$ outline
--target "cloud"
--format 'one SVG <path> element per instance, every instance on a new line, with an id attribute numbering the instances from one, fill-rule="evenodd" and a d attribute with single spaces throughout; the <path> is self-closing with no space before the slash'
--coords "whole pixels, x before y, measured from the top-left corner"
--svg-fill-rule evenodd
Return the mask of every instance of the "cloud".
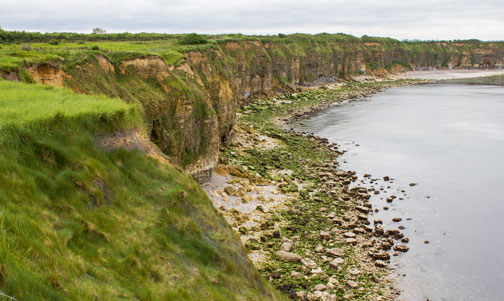
<path id="1" fill-rule="evenodd" d="M 478 2 L 466 0 L 411 0 L 407 1 L 391 0 L 310 0 L 253 0 L 245 1 L 213 0 L 168 1 L 158 0 L 125 0 L 121 1 L 99 0 L 76 1 L 72 0 L 48 0 L 44 1 L 32 0 L 2 0 L 2 9 L 0 13 L 0 26 L 7 29 L 21 30 L 90 32 L 93 27 L 105 28 L 110 32 L 137 32 L 146 31 L 176 33 L 190 32 L 211 33 L 240 32 L 250 34 L 265 34 L 301 32 L 315 33 L 322 32 L 345 32 L 360 36 L 364 34 L 380 36 L 389 36 L 400 39 L 447 39 L 478 38 L 486 40 L 504 40 L 504 22 L 501 17 L 504 13 L 504 6 L 495 0 L 482 0 Z"/>

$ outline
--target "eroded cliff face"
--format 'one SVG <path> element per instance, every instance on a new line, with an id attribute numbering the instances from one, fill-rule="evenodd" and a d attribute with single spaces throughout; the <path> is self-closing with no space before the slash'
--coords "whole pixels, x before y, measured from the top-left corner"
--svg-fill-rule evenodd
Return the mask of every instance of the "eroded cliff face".
<path id="1" fill-rule="evenodd" d="M 160 56 L 146 55 L 120 60 L 111 61 L 105 54 L 88 55 L 76 64 L 41 64 L 24 67 L 36 82 L 58 86 L 67 86 L 79 93 L 102 94 L 119 97 L 130 103 L 136 103 L 143 115 L 150 138 L 174 163 L 182 166 L 192 173 L 197 180 L 204 181 L 211 175 L 211 171 L 217 162 L 220 145 L 229 137 L 234 122 L 237 108 L 258 98 L 296 91 L 299 86 L 322 83 L 328 80 L 340 79 L 359 74 L 384 75 L 409 69 L 417 70 L 433 68 L 441 69 L 454 68 L 501 68 L 504 63 L 504 48 L 488 44 L 483 48 L 474 49 L 464 44 L 436 44 L 426 48 L 400 43 L 385 46 L 378 43 L 338 43 L 316 42 L 308 40 L 289 43 L 262 42 L 258 41 L 222 42 L 207 50 L 186 52 L 184 62 L 176 66 L 166 64 Z M 16 80 L 15 75 L 6 74 L 1 76 Z"/>

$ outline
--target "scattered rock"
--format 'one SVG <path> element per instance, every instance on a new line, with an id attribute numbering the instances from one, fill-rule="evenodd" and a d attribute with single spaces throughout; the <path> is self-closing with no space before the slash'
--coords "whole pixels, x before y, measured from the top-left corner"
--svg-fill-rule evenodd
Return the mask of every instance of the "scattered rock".
<path id="1" fill-rule="evenodd" d="M 395 217 L 391 220 L 394 222 L 398 222 L 402 221 L 402 218 L 398 217 Z"/>
<path id="2" fill-rule="evenodd" d="M 292 242 L 288 241 L 287 241 L 283 243 L 282 244 L 280 248 L 281 251 L 290 252 L 292 250 L 293 246 Z"/>
<path id="3" fill-rule="evenodd" d="M 336 268 L 341 265 L 345 263 L 344 259 L 337 257 L 339 258 L 336 258 L 329 263 L 330 266 L 334 268 Z"/>
<path id="4" fill-rule="evenodd" d="M 274 254 L 280 259 L 284 261 L 298 262 L 301 261 L 302 257 L 297 254 L 289 252 L 283 251 L 279 251 Z"/>
<path id="5" fill-rule="evenodd" d="M 396 251 L 405 252 L 407 252 L 409 249 L 410 248 L 405 245 L 401 244 L 398 245 L 395 245 L 393 249 Z"/>
<path id="6" fill-rule="evenodd" d="M 232 186 L 227 186 L 224 188 L 224 192 L 229 195 L 232 196 L 234 196 L 236 194 L 237 190 Z"/>
<path id="7" fill-rule="evenodd" d="M 332 248 L 330 249 L 326 249 L 327 256 L 328 255 L 332 257 L 344 257 L 344 251 L 342 249 Z"/>
<path id="8" fill-rule="evenodd" d="M 355 245 L 357 244 L 357 240 L 354 238 L 347 238 L 346 241 L 347 244 Z"/>
<path id="9" fill-rule="evenodd" d="M 312 260 L 307 258 L 303 258 L 302 260 L 301 258 L 301 264 L 306 267 L 309 268 L 313 269 L 317 267 L 317 264 Z"/>
<path id="10" fill-rule="evenodd" d="M 260 243 L 255 239 L 251 238 L 246 241 L 245 246 L 246 248 L 252 250 L 256 250 L 260 249 Z"/>
<path id="11" fill-rule="evenodd" d="M 352 280 L 348 280 L 346 283 L 346 285 L 353 289 L 357 288 L 358 286 L 357 282 L 356 282 Z"/>
<path id="12" fill-rule="evenodd" d="M 356 236 L 356 234 L 352 232 L 345 232 L 344 235 L 346 238 L 355 238 Z"/>
<path id="13" fill-rule="evenodd" d="M 390 255 L 386 252 L 384 251 L 380 251 L 371 254 L 374 259 L 377 260 L 388 260 L 390 259 Z"/>
<path id="14" fill-rule="evenodd" d="M 375 262 L 375 266 L 380 267 L 382 268 L 387 267 L 387 263 L 385 261 L 381 260 L 376 260 Z"/>
<path id="15" fill-rule="evenodd" d="M 302 274 L 301 273 L 296 271 L 292 271 L 290 274 L 290 277 L 296 279 L 296 278 L 300 278 L 304 275 Z"/>
<path id="16" fill-rule="evenodd" d="M 324 240 L 327 240 L 331 239 L 331 235 L 330 233 L 325 231 L 321 231 L 320 234 L 320 238 Z"/>

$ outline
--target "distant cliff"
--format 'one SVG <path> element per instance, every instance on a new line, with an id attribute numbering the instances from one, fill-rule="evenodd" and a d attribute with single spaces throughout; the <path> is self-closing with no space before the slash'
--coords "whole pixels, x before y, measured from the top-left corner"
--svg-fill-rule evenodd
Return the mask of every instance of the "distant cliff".
<path id="1" fill-rule="evenodd" d="M 447 69 L 501 68 L 504 64 L 504 43 L 459 42 L 400 42 L 389 39 L 374 41 L 361 40 L 344 42 L 307 35 L 296 35 L 285 39 L 265 40 L 260 39 L 218 40 L 211 45 L 198 50 L 182 51 L 183 58 L 174 62 L 154 53 L 128 53 L 108 51 L 85 51 L 64 60 L 25 64 L 20 70 L 0 71 L 0 76 L 12 80 L 27 78 L 31 81 L 58 86 L 66 86 L 80 93 L 118 96 L 127 102 L 136 104 L 144 118 L 151 140 L 176 163 L 186 168 L 199 182 L 207 179 L 216 163 L 220 145 L 228 138 L 235 120 L 236 111 L 239 106 L 258 98 L 296 91 L 299 86 L 316 84 L 363 74 L 381 76 L 406 70 Z"/>

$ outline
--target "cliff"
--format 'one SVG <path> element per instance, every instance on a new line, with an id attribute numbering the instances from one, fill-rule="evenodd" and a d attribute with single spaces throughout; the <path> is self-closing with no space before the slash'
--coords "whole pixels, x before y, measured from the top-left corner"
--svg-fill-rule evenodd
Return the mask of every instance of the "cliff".
<path id="1" fill-rule="evenodd" d="M 108 50 L 97 51 L 83 50 L 63 54 L 62 59 L 31 63 L 26 61 L 19 69 L 3 70 L 0 75 L 6 79 L 31 81 L 70 88 L 76 92 L 90 94 L 102 94 L 120 98 L 129 103 L 134 103 L 143 117 L 151 140 L 176 164 L 183 166 L 199 181 L 206 181 L 218 159 L 219 147 L 230 135 L 237 108 L 258 98 L 297 91 L 300 86 L 312 85 L 362 74 L 382 76 L 404 70 L 482 68 L 502 68 L 504 60 L 504 45 L 500 43 L 442 42 L 400 42 L 390 39 L 367 40 L 363 38 L 343 41 L 328 36 L 292 35 L 282 39 L 262 39 L 254 38 L 231 40 L 215 40 L 203 47 L 196 47 L 174 51 L 181 56 L 168 57 L 165 52 L 131 52 Z"/>

